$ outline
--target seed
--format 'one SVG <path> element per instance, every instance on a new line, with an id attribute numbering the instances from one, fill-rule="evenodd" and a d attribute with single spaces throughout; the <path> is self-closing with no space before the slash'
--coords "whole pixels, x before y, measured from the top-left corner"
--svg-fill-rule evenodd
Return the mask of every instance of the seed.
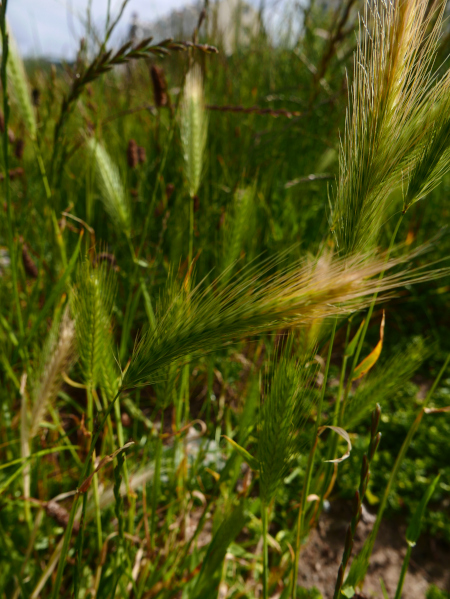
<path id="1" fill-rule="evenodd" d="M 153 84 L 154 96 L 155 103 L 158 108 L 167 105 L 167 85 L 163 69 L 156 66 L 152 64 L 151 71 L 151 76 Z"/>
<path id="2" fill-rule="evenodd" d="M 136 142 L 134 139 L 130 139 L 128 144 L 127 151 L 127 157 L 128 165 L 129 167 L 134 169 L 137 165 L 139 162 L 139 158 L 138 147 Z"/>
<path id="3" fill-rule="evenodd" d="M 33 104 L 35 107 L 39 106 L 40 102 L 40 90 L 36 88 L 33 88 L 32 93 L 32 100 Z"/>
<path id="4" fill-rule="evenodd" d="M 15 144 L 14 153 L 17 159 L 20 160 L 23 158 L 24 149 L 25 145 L 25 142 L 23 138 L 20 138 L 16 140 Z"/>
<path id="5" fill-rule="evenodd" d="M 200 208 L 200 200 L 198 196 L 199 195 L 194 195 L 193 200 L 193 207 L 194 213 L 198 212 Z"/>
<path id="6" fill-rule="evenodd" d="M 138 160 L 139 164 L 142 164 L 146 162 L 146 151 L 144 147 L 140 146 L 138 146 L 137 151 L 138 156 Z"/>
<path id="7" fill-rule="evenodd" d="M 166 189 L 165 191 L 168 202 L 174 192 L 175 188 L 175 185 L 171 183 L 169 183 L 166 185 Z"/>
<path id="8" fill-rule="evenodd" d="M 22 259 L 25 271 L 27 275 L 31 278 L 36 279 L 38 276 L 38 270 L 35 263 L 30 254 L 26 243 L 24 243 L 22 247 Z"/>

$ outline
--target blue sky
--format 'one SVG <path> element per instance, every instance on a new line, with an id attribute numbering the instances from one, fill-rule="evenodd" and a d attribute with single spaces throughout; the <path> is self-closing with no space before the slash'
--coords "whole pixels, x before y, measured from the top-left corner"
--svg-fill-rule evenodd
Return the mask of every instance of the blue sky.
<path id="1" fill-rule="evenodd" d="M 86 15 L 88 0 L 8 0 L 7 13 L 10 26 L 23 56 L 43 56 L 73 58 L 79 40 L 83 35 L 83 25 L 80 19 Z M 165 15 L 174 9 L 190 3 L 185 0 L 130 0 L 121 20 L 121 32 L 124 34 L 130 22 L 132 13 L 136 12 L 142 20 L 150 21 Z M 106 13 L 108 0 L 91 0 L 93 20 L 98 26 L 104 21 Z M 116 14 L 123 0 L 111 0 L 112 13 Z"/>

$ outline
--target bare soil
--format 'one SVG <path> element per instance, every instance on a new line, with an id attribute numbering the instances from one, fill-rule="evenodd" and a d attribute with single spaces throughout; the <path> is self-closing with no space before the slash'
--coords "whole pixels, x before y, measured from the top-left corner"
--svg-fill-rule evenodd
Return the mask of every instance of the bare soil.
<path id="1" fill-rule="evenodd" d="M 332 599 L 337 571 L 341 559 L 347 527 L 350 520 L 350 506 L 341 500 L 332 503 L 328 513 L 323 513 L 318 526 L 312 533 L 300 556 L 299 584 L 307 588 L 315 586 L 323 595 L 324 599 Z M 380 583 L 380 577 L 384 581 L 389 597 L 394 596 L 406 549 L 405 535 L 406 524 L 398 520 L 382 522 L 374 549 L 369 570 L 364 584 L 363 595 L 368 598 L 383 598 Z M 423 534 L 413 551 L 402 595 L 404 599 L 423 599 L 430 584 L 434 584 L 442 590 L 450 592 L 450 547 L 446 544 Z M 373 518 L 367 513 L 366 521 L 361 520 L 357 530 L 353 554 L 359 551 L 373 524 Z"/>

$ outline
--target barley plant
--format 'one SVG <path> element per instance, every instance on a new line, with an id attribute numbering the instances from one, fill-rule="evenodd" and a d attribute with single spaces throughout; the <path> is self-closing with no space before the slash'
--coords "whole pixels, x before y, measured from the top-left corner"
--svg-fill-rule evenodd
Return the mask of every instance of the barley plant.
<path id="1" fill-rule="evenodd" d="M 448 367 L 449 242 L 447 232 L 450 159 L 450 73 L 447 62 L 450 36 L 445 0 L 346 0 L 342 2 L 283 4 L 284 18 L 272 18 L 269 8 L 236 10 L 230 37 L 220 29 L 218 4 L 204 2 L 195 29 L 177 40 L 131 39 L 115 49 L 113 33 L 128 1 L 113 15 L 109 9 L 103 34 L 89 20 L 74 64 L 22 59 L 7 18 L 9 2 L 0 5 L 2 110 L 0 116 L 2 151 L 0 175 L 3 215 L 0 224 L 0 598 L 110 598 L 169 599 L 361 597 L 371 583 L 371 559 L 381 526 L 395 529 L 407 548 L 398 565 L 396 588 L 378 579 L 374 597 L 415 596 L 408 568 L 416 545 L 431 535 L 448 556 L 450 529 L 448 510 L 449 469 Z M 348 520 L 326 578 L 317 578 L 319 590 L 312 588 L 312 573 L 323 567 L 307 558 L 312 537 L 333 518 L 339 505 L 348 507 Z M 373 521 L 368 532 L 360 526 L 368 510 Z M 435 585 L 445 584 L 445 570 Z"/>

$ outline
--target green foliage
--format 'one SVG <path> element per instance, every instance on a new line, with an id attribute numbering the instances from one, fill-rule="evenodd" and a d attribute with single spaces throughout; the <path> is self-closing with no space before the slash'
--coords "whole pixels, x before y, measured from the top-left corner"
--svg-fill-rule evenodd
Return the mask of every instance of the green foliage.
<path id="1" fill-rule="evenodd" d="M 7 67 L 12 89 L 15 97 L 22 117 L 26 125 L 26 130 L 28 135 L 32 140 L 36 140 L 37 131 L 37 127 L 35 115 L 31 100 L 31 96 L 28 82 L 24 66 L 16 43 L 10 32 L 8 32 L 9 40 L 9 46 L 8 63 Z"/>
<path id="2" fill-rule="evenodd" d="M 260 466 L 260 479 L 261 497 L 266 504 L 270 503 L 282 481 L 288 474 L 300 452 L 306 448 L 302 445 L 303 433 L 316 398 L 313 389 L 317 368 L 314 364 L 312 355 L 303 359 L 297 356 L 295 350 L 291 356 L 292 349 L 292 340 L 287 340 L 285 352 L 276 353 L 274 359 L 274 372 L 262 400 L 258 436 L 258 458 Z"/>
<path id="3" fill-rule="evenodd" d="M 131 234 L 131 213 L 128 198 L 123 187 L 120 174 L 117 167 L 112 161 L 105 148 L 95 139 L 92 138 L 88 140 L 87 145 L 91 158 L 95 165 L 96 173 L 101 191 L 101 198 L 107 211 L 115 223 L 127 237 Z"/>
<path id="4" fill-rule="evenodd" d="M 236 507 L 232 508 L 230 512 L 225 518 L 214 536 L 209 546 L 208 551 L 204 559 L 200 573 L 191 595 L 192 599 L 214 599 L 218 596 L 221 574 L 220 570 L 228 548 L 242 529 L 246 522 L 245 507 L 245 503 L 241 503 Z"/>
<path id="5" fill-rule="evenodd" d="M 251 232 L 251 226 L 254 214 L 255 190 L 254 186 L 244 189 L 238 189 L 234 194 L 232 208 L 225 224 L 224 231 L 223 258 L 223 271 L 231 270 L 237 260 L 239 260 L 245 242 L 249 241 L 249 232 Z M 228 272 L 225 276 L 229 276 Z"/>
<path id="6" fill-rule="evenodd" d="M 267 596 L 320 598 L 320 592 L 292 585 L 295 552 L 320 514 L 322 496 L 352 498 L 359 483 L 360 464 L 369 440 L 368 415 L 378 401 L 382 406 L 382 443 L 373 460 L 366 501 L 380 501 L 403 442 L 423 407 L 423 397 L 450 351 L 448 328 L 449 271 L 433 264 L 450 255 L 449 235 L 435 235 L 448 219 L 448 75 L 438 61 L 448 54 L 447 26 L 437 5 L 427 13 L 424 0 L 369 4 L 358 39 L 347 120 L 346 72 L 350 72 L 358 4 L 350 0 L 339 3 L 306 3 L 300 12 L 286 8 L 286 26 L 274 41 L 260 26 L 231 53 L 212 54 L 208 43 L 223 43 L 200 25 L 197 44 L 145 40 L 110 52 L 113 18 L 103 39 L 91 30 L 73 68 L 37 62 L 27 64 L 27 75 L 4 34 L 2 68 L 4 128 L 0 189 L 7 211 L 0 223 L 0 597 L 119 597 L 217 597 L 219 591 L 231 599 Z M 385 515 L 410 518 L 437 472 L 442 474 L 422 521 L 424 530 L 448 541 L 449 419 L 446 411 L 424 414 L 389 494 Z M 346 340 L 345 318 L 370 306 L 375 292 L 387 311 L 382 355 L 370 372 L 352 385 L 348 365 L 360 353 L 366 356 L 379 341 L 378 327 L 364 328 L 372 319 L 358 312 Z M 333 494 L 328 460 L 340 455 L 339 437 L 325 428 L 314 438 L 318 424 L 342 424 L 354 447 L 348 459 L 339 464 Z M 165 70 L 165 101 L 149 106 L 155 91 L 149 72 L 154 63 Z M 427 405 L 440 409 L 449 406 L 448 372 Z M 137 162 L 126 160 L 130 139 L 140 148 Z M 131 438 L 126 458 L 108 459 Z M 192 64 L 199 63 L 203 79 L 194 86 Z M 27 143 L 25 153 L 7 138 L 13 134 Z M 1 2 L 0 27 L 6 31 L 5 2 Z M 393 213 L 406 209 L 397 230 Z"/>
<path id="7" fill-rule="evenodd" d="M 366 3 L 364 19 L 361 23 L 357 50 L 354 61 L 354 78 L 350 94 L 350 108 L 347 115 L 346 132 L 340 155 L 340 175 L 336 196 L 333 220 L 338 246 L 345 252 L 352 252 L 377 242 L 380 229 L 386 217 L 386 208 L 394 190 L 401 185 L 405 172 L 413 171 L 411 190 L 429 186 L 429 176 L 434 175 L 433 155 L 445 160 L 442 150 L 446 143 L 442 139 L 437 143 L 434 128 L 428 129 L 424 115 L 428 115 L 430 105 L 434 106 L 437 87 L 432 85 L 430 71 L 435 55 L 442 25 L 443 10 L 437 5 L 427 16 L 425 2 L 413 0 L 397 8 L 390 4 L 375 5 L 371 2 Z M 418 145 L 424 147 L 423 158 L 416 167 Z M 440 125 L 438 137 L 445 138 L 445 125 Z M 427 30 L 431 21 L 433 25 L 431 33 Z M 434 9 L 438 16 L 432 22 Z"/>
<path id="8" fill-rule="evenodd" d="M 436 585 L 431 585 L 428 589 L 426 595 L 426 599 L 447 599 L 450 597 L 449 593 L 439 589 Z"/>
<path id="9" fill-rule="evenodd" d="M 393 396 L 404 387 L 421 365 L 431 354 L 432 349 L 426 346 L 422 338 L 412 340 L 407 347 L 391 355 L 388 361 L 378 368 L 364 379 L 350 399 L 344 418 L 344 424 L 345 428 L 352 430 L 365 419 L 378 403 L 382 402 L 386 395 Z"/>
<path id="10" fill-rule="evenodd" d="M 85 258 L 79 267 L 72 296 L 72 309 L 74 316 L 77 335 L 78 351 L 82 366 L 84 379 L 86 384 L 95 387 L 102 381 L 105 385 L 112 385 L 114 380 L 110 378 L 113 371 L 111 367 L 112 346 L 111 341 L 111 314 L 113 306 L 115 291 L 115 283 L 114 272 L 110 270 L 107 264 L 103 262 L 97 267 L 93 267 L 88 258 Z"/>
<path id="11" fill-rule="evenodd" d="M 191 197 L 197 194 L 199 187 L 203 168 L 203 164 L 207 134 L 208 122 L 203 93 L 203 83 L 200 68 L 197 64 L 191 68 L 187 74 L 185 82 L 180 116 L 181 138 L 183 146 L 186 173 L 189 186 L 189 192 Z"/>
<path id="12" fill-rule="evenodd" d="M 415 512 L 406 532 L 406 539 L 409 545 L 413 546 L 416 544 L 419 537 L 423 519 L 427 505 L 433 494 L 440 477 L 439 474 L 428 487 L 424 495 Z"/>

